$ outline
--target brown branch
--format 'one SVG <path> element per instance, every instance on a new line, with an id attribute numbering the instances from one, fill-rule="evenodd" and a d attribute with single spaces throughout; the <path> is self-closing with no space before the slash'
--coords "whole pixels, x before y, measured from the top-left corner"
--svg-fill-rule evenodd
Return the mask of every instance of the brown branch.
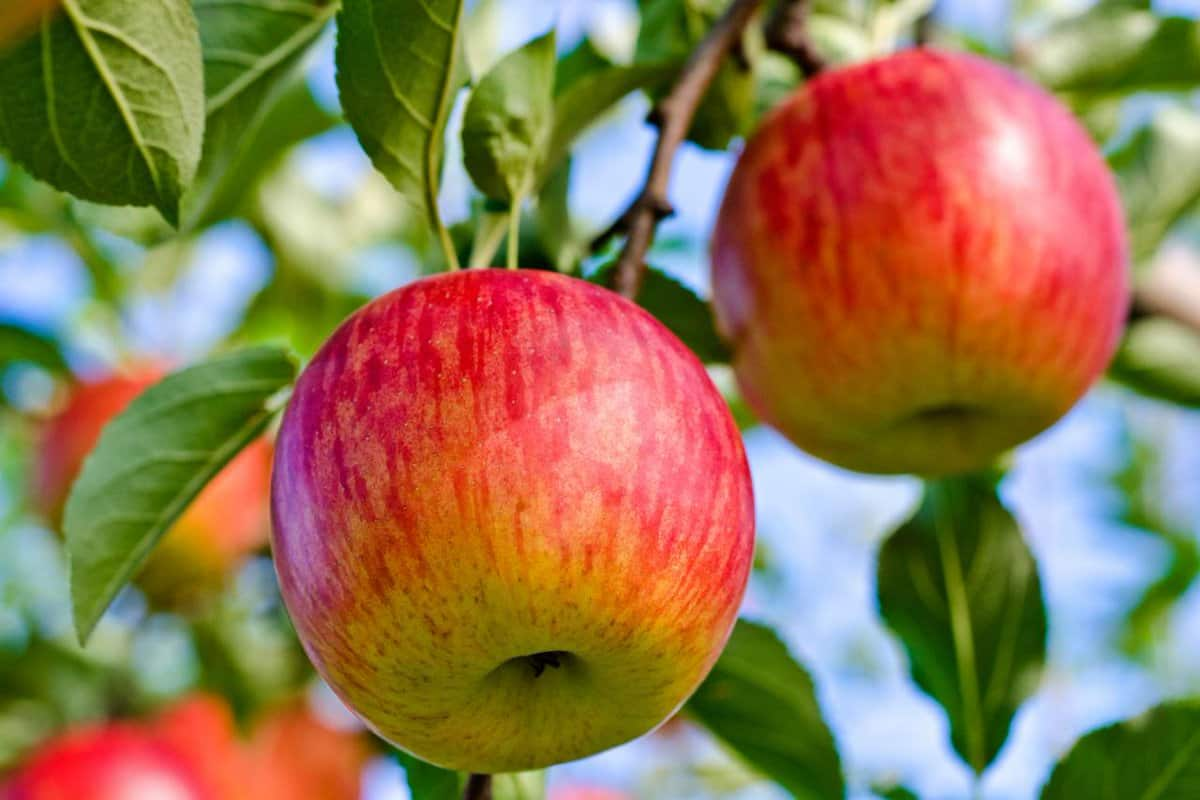
<path id="1" fill-rule="evenodd" d="M 1182 251 L 1172 251 L 1169 247 L 1154 263 L 1148 266 L 1146 273 L 1137 283 L 1132 310 L 1133 317 L 1158 316 L 1180 324 L 1200 334 L 1200 261 Z"/>
<path id="2" fill-rule="evenodd" d="M 492 790 L 492 776 L 485 774 L 472 774 L 468 780 L 464 794 L 463 800 L 492 800 L 493 795 Z"/>
<path id="3" fill-rule="evenodd" d="M 915 28 L 914 36 L 915 44 L 920 47 L 926 46 L 932 43 L 937 31 L 937 18 L 938 4 L 935 0 L 930 9 L 918 18 Z"/>
<path id="4" fill-rule="evenodd" d="M 826 65 L 814 47 L 809 33 L 808 20 L 811 9 L 811 0 L 779 0 L 765 27 L 765 39 L 768 47 L 792 59 L 799 67 L 805 77 L 811 77 L 822 71 Z"/>
<path id="5" fill-rule="evenodd" d="M 630 207 L 598 241 L 599 245 L 620 234 L 626 234 L 626 243 L 613 272 L 613 288 L 628 299 L 636 298 L 645 276 L 645 259 L 659 222 L 674 213 L 667 195 L 675 154 L 686 137 L 701 102 L 715 78 L 724 60 L 740 42 L 744 32 L 762 4 L 764 0 L 735 0 L 690 57 L 673 88 L 656 106 L 650 116 L 650 122 L 659 128 L 659 137 L 643 188 Z"/>

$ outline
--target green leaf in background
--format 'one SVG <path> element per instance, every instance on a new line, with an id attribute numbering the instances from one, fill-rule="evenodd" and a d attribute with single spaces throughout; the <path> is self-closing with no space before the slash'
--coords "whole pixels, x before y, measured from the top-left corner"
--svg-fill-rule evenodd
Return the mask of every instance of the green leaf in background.
<path id="1" fill-rule="evenodd" d="M 396 750 L 392 753 L 404 769 L 409 790 L 413 800 L 461 800 L 467 778 L 461 773 L 431 765 L 403 751 Z"/>
<path id="2" fill-rule="evenodd" d="M 178 219 L 180 198 L 197 171 L 204 131 L 203 71 L 197 26 L 188 0 L 162 0 L 150 3 L 121 0 L 63 0 L 61 12 L 43 23 L 41 31 L 14 48 L 0 52 L 0 144 L 34 176 L 83 199 L 114 205 L 152 205 L 173 225 Z"/>
<path id="3" fill-rule="evenodd" d="M 459 65 L 464 0 L 344 0 L 338 19 L 337 74 L 340 97 L 346 117 L 373 163 L 437 232 L 449 259 L 455 250 L 443 226 L 437 204 L 445 124 L 463 73 Z"/>
<path id="4" fill-rule="evenodd" d="M 561 272 L 573 272 L 587 254 L 589 244 L 574 230 L 569 207 L 569 190 L 572 165 L 569 158 L 551 175 L 540 191 L 536 208 L 536 230 L 540 243 L 550 257 L 556 269 Z"/>
<path id="5" fill-rule="evenodd" d="M 36 365 L 51 372 L 62 374 L 69 373 L 69 368 L 57 343 L 53 340 L 39 335 L 19 326 L 0 323 L 0 368 L 15 363 L 24 363 Z"/>
<path id="6" fill-rule="evenodd" d="M 1161 16 L 1148 9 L 1141 9 L 1124 4 L 1103 4 L 1097 8 L 1057 23 L 1027 47 L 1025 54 L 1028 67 L 1038 81 L 1055 91 L 1104 95 L 1149 90 L 1186 90 L 1194 88 L 1200 71 L 1200 22 L 1191 18 Z"/>
<path id="7" fill-rule="evenodd" d="M 542 167 L 553 124 L 553 99 L 556 57 L 555 34 L 551 32 L 535 39 L 502 59 L 486 74 L 472 92 L 464 113 L 462 135 L 465 167 L 476 185 L 488 198 L 515 203 L 537 188 L 536 181 Z"/>
<path id="8" fill-rule="evenodd" d="M 739 620 L 727 646 L 708 678 L 686 704 L 685 711 L 753 766 L 800 800 L 832 800 L 844 797 L 846 791 L 834 739 L 823 721 L 811 677 L 791 656 L 786 646 L 769 627 Z"/>
<path id="9" fill-rule="evenodd" d="M 915 683 L 944 708 L 949 718 L 953 747 L 976 773 L 983 773 L 1004 744 L 1015 712 L 1036 687 L 1046 653 L 1047 621 L 1036 565 L 1013 516 L 1002 506 L 989 477 L 975 476 L 929 483 L 921 509 L 883 545 L 878 564 L 878 601 L 883 618 L 903 644 Z"/>
<path id="10" fill-rule="evenodd" d="M 1183 325 L 1164 318 L 1151 317 L 1136 321 L 1130 325 L 1109 371 L 1110 376 L 1139 393 L 1191 408 L 1200 407 L 1200 335 Z"/>
<path id="11" fill-rule="evenodd" d="M 638 0 L 643 18 L 636 46 L 635 62 L 643 63 L 682 62 L 704 38 L 728 4 L 725 0 Z M 756 82 L 752 64 L 740 63 L 738 59 L 729 59 L 724 62 L 697 113 L 688 136 L 689 140 L 707 149 L 724 150 L 733 138 L 747 132 L 753 118 Z M 651 97 L 658 100 L 661 91 L 650 91 Z M 743 55 L 748 55 L 747 48 L 743 48 Z"/>
<path id="12" fill-rule="evenodd" d="M 584 63 L 584 56 L 568 63 L 569 55 L 560 64 L 559 78 L 555 103 L 554 125 L 543 167 L 542 182 L 560 166 L 578 137 L 626 96 L 640 89 L 657 90 L 666 86 L 678 73 L 682 65 L 682 59 L 653 63 L 637 63 L 628 66 L 606 65 L 594 60 L 590 65 Z"/>
<path id="13" fill-rule="evenodd" d="M 304 55 L 333 17 L 337 4 L 332 0 L 292 0 L 284 5 L 275 0 L 242 0 L 234 4 L 223 0 L 192 0 L 199 27 L 204 61 L 207 102 L 207 132 L 195 185 L 185 198 L 185 223 L 195 229 L 215 220 L 220 205 L 231 206 L 237 202 L 220 196 L 251 183 L 248 170 L 266 165 L 257 152 L 263 135 L 278 139 L 292 117 L 274 113 L 280 93 L 287 87 Z M 311 114 L 297 119 L 292 141 L 312 136 Z"/>
<path id="14" fill-rule="evenodd" d="M 81 641 L 86 640 L 108 605 L 146 559 L 155 544 L 218 471 L 263 431 L 277 411 L 274 398 L 295 379 L 296 364 L 286 352 L 271 348 L 255 348 L 224 356 L 171 375 L 135 399 L 104 431 L 73 486 L 65 510 L 64 522 L 75 624 Z"/>
<path id="15" fill-rule="evenodd" d="M 872 790 L 883 800 L 920 800 L 916 794 L 904 787 L 893 787 L 888 789 L 878 789 Z"/>
<path id="16" fill-rule="evenodd" d="M 646 273 L 636 302 L 653 315 L 685 343 L 704 363 L 726 363 L 731 359 L 730 351 L 718 335 L 710 305 L 677 280 L 652 266 Z M 609 285 L 613 265 L 609 264 L 590 276 L 590 281 L 603 285 Z"/>
<path id="17" fill-rule="evenodd" d="M 1085 798 L 1110 798 L 1124 800 L 1182 800 L 1200 797 L 1200 707 L 1192 703 L 1174 703 L 1161 706 L 1139 717 L 1094 731 L 1080 740 L 1054 770 L 1041 795 L 1041 800 L 1081 800 Z"/>
<path id="18" fill-rule="evenodd" d="M 1128 218 L 1135 264 L 1141 264 L 1153 256 L 1172 227 L 1200 202 L 1200 112 L 1180 106 L 1168 106 L 1156 114 L 1152 121 L 1109 157 L 1110 165 L 1116 173 Z"/>

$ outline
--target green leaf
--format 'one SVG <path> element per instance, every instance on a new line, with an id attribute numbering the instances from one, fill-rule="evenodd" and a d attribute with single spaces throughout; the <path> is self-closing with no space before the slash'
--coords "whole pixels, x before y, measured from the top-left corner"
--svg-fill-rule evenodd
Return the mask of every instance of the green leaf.
<path id="1" fill-rule="evenodd" d="M 1187 90 L 1195 87 L 1200 70 L 1200 21 L 1183 17 L 1162 17 L 1149 10 L 1110 4 L 1058 23 L 1032 44 L 1028 51 L 1028 65 L 1036 80 L 1057 91 L 1104 95 L 1149 90 Z"/>
<path id="2" fill-rule="evenodd" d="M 459 68 L 464 0 L 345 0 L 338 18 L 337 73 L 340 96 L 346 117 L 373 163 L 438 233 L 448 257 L 454 251 L 438 212 L 438 190 L 446 120 L 465 71 Z"/>
<path id="3" fill-rule="evenodd" d="M 907 788 L 900 786 L 887 789 L 878 789 L 872 790 L 883 800 L 919 800 L 918 796 Z"/>
<path id="4" fill-rule="evenodd" d="M 731 357 L 730 351 L 717 333 L 711 306 L 699 297 L 690 289 L 660 270 L 648 268 L 636 302 L 653 315 L 685 343 L 704 363 L 727 363 Z M 609 285 L 613 267 L 610 263 L 591 276 L 590 280 L 601 285 Z"/>
<path id="5" fill-rule="evenodd" d="M 1135 800 L 1179 800 L 1200 796 L 1200 707 L 1193 703 L 1182 702 L 1163 705 L 1139 717 L 1094 731 L 1083 738 L 1056 767 L 1041 795 L 1042 800 L 1079 800 L 1083 798 L 1117 798 Z"/>
<path id="6" fill-rule="evenodd" d="M 34 176 L 83 199 L 114 205 L 153 205 L 173 224 L 178 220 L 180 197 L 195 176 L 204 132 L 203 74 L 197 25 L 187 0 L 138 3 L 125 0 L 63 0 L 61 13 L 43 20 L 41 31 L 14 48 L 0 52 L 0 143 Z"/>
<path id="7" fill-rule="evenodd" d="M 1200 112 L 1180 106 L 1168 106 L 1155 115 L 1152 121 L 1109 157 L 1109 163 L 1116 173 L 1127 213 L 1135 263 L 1142 264 L 1154 255 L 1172 227 L 1200 202 Z"/>
<path id="8" fill-rule="evenodd" d="M 66 374 L 70 371 L 57 342 L 18 326 L 0 323 L 0 368 L 15 363 L 26 363 L 35 365 L 55 373 Z"/>
<path id="9" fill-rule="evenodd" d="M 573 272 L 587 253 L 588 245 L 574 229 L 569 209 L 569 190 L 572 164 L 568 158 L 550 177 L 540 190 L 536 210 L 536 230 L 540 243 L 550 257 L 556 269 L 561 272 Z"/>
<path id="10" fill-rule="evenodd" d="M 607 65 L 585 72 L 581 63 L 568 67 L 564 64 L 560 65 L 560 89 L 555 101 L 554 124 L 542 170 L 541 184 L 562 164 L 577 138 L 595 123 L 617 103 L 632 92 L 642 89 L 656 90 L 666 86 L 678 73 L 682 65 L 681 59 L 663 62 L 634 64 L 627 66 Z"/>
<path id="11" fill-rule="evenodd" d="M 408 787 L 413 800 L 461 800 L 467 778 L 463 774 L 431 765 L 403 751 L 395 750 L 394 755 L 405 771 Z"/>
<path id="12" fill-rule="evenodd" d="M 1152 317 L 1135 321 L 1129 327 L 1110 369 L 1110 376 L 1139 393 L 1180 405 L 1195 408 L 1200 407 L 1200 335 L 1188 328 L 1168 319 Z"/>
<path id="13" fill-rule="evenodd" d="M 641 0 L 642 24 L 635 49 L 635 61 L 644 63 L 683 62 L 706 36 L 714 23 L 727 7 L 725 0 Z M 742 64 L 736 59 L 727 59 L 722 65 L 698 110 L 688 136 L 689 140 L 706 149 L 725 150 L 732 138 L 746 133 L 753 119 L 756 83 L 753 64 Z M 652 99 L 661 98 L 662 91 L 650 91 Z M 750 50 L 744 47 L 743 52 L 748 55 Z"/>
<path id="14" fill-rule="evenodd" d="M 275 397 L 295 379 L 296 365 L 286 352 L 271 348 L 257 348 L 226 355 L 171 375 L 136 398 L 121 415 L 108 424 L 74 484 L 65 509 L 65 529 L 75 621 L 80 640 L 86 640 L 109 604 L 149 555 L 150 551 L 201 490 L 240 450 L 260 435 L 277 411 Z"/>
<path id="15" fill-rule="evenodd" d="M 929 483 L 922 507 L 883 545 L 878 565 L 878 599 L 883 618 L 903 643 L 915 682 L 944 708 L 949 718 L 953 747 L 978 774 L 984 771 L 1005 743 L 1016 710 L 1035 687 L 1045 658 L 1047 629 L 1045 610 L 1036 565 L 1014 518 L 1000 503 L 990 478 L 974 476 Z"/>
<path id="16" fill-rule="evenodd" d="M 823 721 L 810 676 L 791 656 L 786 646 L 770 628 L 746 621 L 739 621 L 723 654 L 704 683 L 686 705 L 685 711 L 753 766 L 801 800 L 828 800 L 845 797 L 845 787 L 834 739 Z"/>
<path id="17" fill-rule="evenodd" d="M 513 202 L 527 196 L 534 188 L 544 160 L 553 124 L 553 100 L 556 56 L 554 31 L 531 41 L 499 61 L 482 79 L 472 93 L 464 113 L 462 135 L 465 167 L 477 186 L 490 199 Z"/>
<path id="18" fill-rule="evenodd" d="M 263 136 L 275 136 L 266 124 L 285 124 L 289 118 L 274 114 L 281 93 L 290 82 L 307 51 L 333 17 L 337 4 L 331 0 L 240 0 L 234 4 L 224 0 L 193 0 L 203 51 L 207 105 L 207 131 L 195 186 L 185 199 L 185 219 L 193 229 L 215 220 L 218 206 L 236 204 L 220 195 L 250 184 L 248 172 L 264 162 L 249 159 L 250 153 L 260 148 Z M 299 129 L 308 134 L 312 115 L 300 119 Z"/>

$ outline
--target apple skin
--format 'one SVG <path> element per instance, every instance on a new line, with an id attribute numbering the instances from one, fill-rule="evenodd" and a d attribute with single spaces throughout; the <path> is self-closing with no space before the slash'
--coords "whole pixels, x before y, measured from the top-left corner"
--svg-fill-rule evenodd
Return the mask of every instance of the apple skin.
<path id="1" fill-rule="evenodd" d="M 300 701 L 271 710 L 257 722 L 246 748 L 250 768 L 243 781 L 248 788 L 246 795 L 249 800 L 273 800 L 277 798 L 292 800 L 358 800 L 362 793 L 362 775 L 371 754 L 364 736 L 352 731 L 336 729 L 325 724 Z"/>
<path id="2" fill-rule="evenodd" d="M 735 351 L 735 367 L 745 398 L 758 414 L 803 449 L 834 464 L 863 472 L 944 475 L 986 467 L 1000 454 L 1044 430 L 1069 410 L 1104 370 L 1120 338 L 1129 302 L 1127 234 L 1116 186 L 1099 152 L 1066 109 L 1049 95 L 1006 69 L 977 57 L 920 49 L 818 76 L 774 110 L 747 145 L 730 179 L 712 241 L 713 281 L 717 319 Z"/>
<path id="3" fill-rule="evenodd" d="M 0 792 L 1 800 L 65 800 L 77 798 L 96 800 L 225 800 L 185 757 L 168 745 L 135 726 L 123 723 L 74 730 L 42 746 Z"/>
<path id="4" fill-rule="evenodd" d="M 671 715 L 703 680 L 727 640 L 748 580 L 753 548 L 753 499 L 743 445 L 728 409 L 697 358 L 649 314 L 611 292 L 572 278 L 535 271 L 471 270 L 425 279 L 384 296 L 355 313 L 322 348 L 297 383 L 277 440 L 272 500 L 274 553 L 285 602 L 310 658 L 330 686 L 372 729 L 397 746 L 439 766 L 483 773 L 527 770 L 588 756 L 646 733 Z"/>
<path id="5" fill-rule="evenodd" d="M 267 440 L 258 440 L 244 450 L 206 487 L 158 545 L 137 580 L 156 607 L 177 610 L 189 610 L 215 594 L 238 561 L 267 542 L 268 504 L 272 450 Z M 62 513 L 70 488 L 106 424 L 125 409 L 132 400 L 163 377 L 165 370 L 158 365 L 138 364 L 123 372 L 72 386 L 63 406 L 42 428 L 31 488 L 36 507 L 56 529 L 61 527 Z"/>
<path id="6" fill-rule="evenodd" d="M 612 789 L 579 785 L 577 786 L 564 786 L 551 790 L 549 794 L 549 800 L 634 800 L 630 794 Z"/>

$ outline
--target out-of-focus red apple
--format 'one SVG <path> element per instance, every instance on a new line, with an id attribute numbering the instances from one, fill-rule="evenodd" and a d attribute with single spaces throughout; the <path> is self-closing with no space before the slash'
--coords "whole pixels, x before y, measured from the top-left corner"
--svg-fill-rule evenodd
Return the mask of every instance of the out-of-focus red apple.
<path id="1" fill-rule="evenodd" d="M 51 741 L 37 751 L 0 792 L 2 800 L 228 800 L 178 751 L 139 728 L 128 724 L 113 724 L 77 730 Z"/>
<path id="2" fill-rule="evenodd" d="M 25 38 L 32 35 L 43 16 L 57 11 L 59 0 L 4 0 L 0 5 L 0 51 L 21 41 Z"/>
<path id="3" fill-rule="evenodd" d="M 157 605 L 172 608 L 186 607 L 212 594 L 242 557 L 267 542 L 267 510 L 272 452 L 269 442 L 260 439 L 241 452 L 204 490 L 161 541 L 137 581 Z M 44 425 L 34 473 L 32 490 L 37 507 L 56 528 L 60 525 L 63 510 L 71 485 L 107 423 L 165 373 L 160 367 L 141 365 L 126 372 L 72 386 L 64 406 Z"/>
<path id="4" fill-rule="evenodd" d="M 184 699 L 166 710 L 146 727 L 154 738 L 170 747 L 188 763 L 221 800 L 275 800 L 275 796 L 255 795 L 247 790 L 247 776 L 251 771 L 251 760 L 244 751 L 230 706 L 223 698 L 214 695 L 196 694 Z"/>
<path id="5" fill-rule="evenodd" d="M 945 474 L 985 467 L 1000 453 L 1039 433 L 1070 409 L 1104 370 L 1118 342 L 1129 300 L 1127 239 L 1118 194 L 1102 157 L 1070 113 L 1048 94 L 1005 68 L 979 58 L 930 50 L 911 50 L 881 60 L 820 75 L 782 104 L 749 142 L 729 182 L 712 244 L 714 292 L 719 321 L 736 349 L 735 367 L 746 398 L 759 414 L 802 448 L 837 465 L 867 472 Z"/>
<path id="6" fill-rule="evenodd" d="M 268 713 L 257 723 L 247 746 L 249 769 L 245 782 L 250 800 L 358 800 L 361 794 L 363 771 L 370 756 L 370 751 L 362 735 L 355 732 L 336 729 L 319 719 L 301 702 Z"/>
<path id="7" fill-rule="evenodd" d="M 380 298 L 353 315 L 322 348 L 297 383 L 277 441 L 272 503 L 274 549 L 283 595 L 309 656 L 335 692 L 384 738 L 430 762 L 475 772 L 514 772 L 587 756 L 646 733 L 672 714 L 706 675 L 729 635 L 748 578 L 753 544 L 753 505 L 747 465 L 738 429 L 700 362 L 658 322 L 634 304 L 589 283 L 544 272 L 472 270 L 426 279 Z"/>

